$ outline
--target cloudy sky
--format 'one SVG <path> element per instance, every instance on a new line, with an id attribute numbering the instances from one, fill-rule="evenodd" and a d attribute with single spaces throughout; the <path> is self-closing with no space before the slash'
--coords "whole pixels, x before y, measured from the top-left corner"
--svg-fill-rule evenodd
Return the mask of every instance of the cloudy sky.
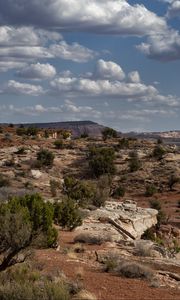
<path id="1" fill-rule="evenodd" d="M 41 122 L 83 120 L 91 120 L 124 131 L 152 131 L 180 129 L 180 1 L 176 0 L 128 0 L 4 0 L 0 0 L 0 122 Z"/>

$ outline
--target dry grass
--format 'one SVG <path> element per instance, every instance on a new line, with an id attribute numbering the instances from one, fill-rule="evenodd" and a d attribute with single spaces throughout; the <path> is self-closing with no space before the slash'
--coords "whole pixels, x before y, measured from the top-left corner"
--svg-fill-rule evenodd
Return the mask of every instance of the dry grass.
<path id="1" fill-rule="evenodd" d="M 79 292 L 73 299 L 74 300 L 97 300 L 97 297 L 93 294 L 87 291 L 87 290 L 83 290 Z"/>
<path id="2" fill-rule="evenodd" d="M 116 273 L 127 278 L 136 278 L 152 280 L 152 279 L 154 276 L 153 270 L 146 266 L 142 264 L 140 264 L 136 262 L 124 261 L 119 264 L 115 271 L 116 271 Z"/>
<path id="3" fill-rule="evenodd" d="M 105 235 L 94 235 L 91 233 L 82 233 L 78 234 L 74 239 L 74 242 L 77 243 L 77 242 L 81 243 L 85 243 L 93 245 L 93 244 L 98 245 L 100 245 L 104 243 L 105 242 L 111 242 L 112 240 L 111 236 L 109 234 Z"/>

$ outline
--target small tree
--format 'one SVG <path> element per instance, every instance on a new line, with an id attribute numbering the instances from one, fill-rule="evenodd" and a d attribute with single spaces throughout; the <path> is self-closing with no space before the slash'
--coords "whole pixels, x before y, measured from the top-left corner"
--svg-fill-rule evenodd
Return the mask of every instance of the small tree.
<path id="1" fill-rule="evenodd" d="M 21 251 L 24 251 L 28 248 L 34 246 L 52 246 L 56 242 L 57 236 L 57 231 L 52 227 L 53 215 L 54 214 L 53 207 L 50 203 L 45 203 L 38 193 L 34 195 L 29 195 L 22 197 L 16 197 L 11 199 L 8 203 L 0 205 L 0 252 L 2 259 L 0 265 L 0 271 L 4 270 L 17 262 L 16 257 Z"/>
<path id="2" fill-rule="evenodd" d="M 134 172 L 140 169 L 141 165 L 141 163 L 138 157 L 138 153 L 135 151 L 133 151 L 129 153 L 129 158 L 130 156 L 129 162 L 129 166 L 130 172 Z"/>
<path id="3" fill-rule="evenodd" d="M 63 201 L 55 204 L 55 211 L 54 215 L 56 223 L 64 228 L 66 228 L 72 230 L 78 226 L 82 225 L 82 221 L 77 205 L 72 199 L 68 198 L 67 199 L 63 199 Z"/>
<path id="4" fill-rule="evenodd" d="M 173 188 L 176 183 L 180 182 L 180 178 L 175 174 L 173 174 L 169 177 L 168 184 L 170 191 L 173 191 Z"/>
<path id="5" fill-rule="evenodd" d="M 149 197 L 154 195 L 157 191 L 157 189 L 152 183 L 151 185 L 147 185 L 146 187 L 145 196 Z"/>
<path id="6" fill-rule="evenodd" d="M 127 138 L 123 138 L 121 139 L 120 139 L 118 144 L 118 148 L 123 149 L 128 149 L 129 147 L 129 139 Z"/>
<path id="7" fill-rule="evenodd" d="M 153 157 L 158 158 L 156 159 L 160 160 L 164 157 L 163 156 L 166 152 L 164 148 L 159 144 L 157 144 L 154 149 L 153 152 Z"/>
<path id="8" fill-rule="evenodd" d="M 119 197 L 123 197 L 125 195 L 125 191 L 126 191 L 124 186 L 120 185 L 115 189 L 115 191 L 113 193 L 113 197 L 118 198 Z"/>
<path id="9" fill-rule="evenodd" d="M 65 140 L 71 137 L 71 132 L 69 131 L 64 130 L 62 133 L 63 140 L 64 138 Z"/>
<path id="10" fill-rule="evenodd" d="M 28 127 L 26 130 L 26 135 L 31 136 L 37 136 L 38 130 L 38 128 L 36 127 Z"/>
<path id="11" fill-rule="evenodd" d="M 105 174 L 115 174 L 115 166 L 114 162 L 115 158 L 115 153 L 113 148 L 100 148 L 92 147 L 94 148 L 90 148 L 88 155 L 89 162 L 89 166 L 91 170 L 93 176 L 98 177 L 99 177 Z"/>
<path id="12" fill-rule="evenodd" d="M 53 179 L 51 179 L 49 183 L 50 185 L 50 189 L 52 196 L 52 197 L 56 197 L 57 195 L 57 191 L 60 187 L 60 183 L 57 181 Z"/>
<path id="13" fill-rule="evenodd" d="M 102 132 L 103 139 L 104 141 L 108 139 L 109 138 L 117 138 L 117 131 L 112 128 L 106 127 Z"/>
<path id="14" fill-rule="evenodd" d="M 167 219 L 166 215 L 165 214 L 162 210 L 161 203 L 157 200 L 151 200 L 150 203 L 151 208 L 158 210 L 157 221 L 157 223 L 156 228 L 159 229 L 161 224 L 162 224 L 166 223 Z"/>
<path id="15" fill-rule="evenodd" d="M 99 207 L 104 206 L 106 201 L 108 198 L 110 194 L 111 177 L 108 175 L 103 175 L 98 179 L 94 196 L 92 199 L 92 204 L 97 207 Z"/>
<path id="16" fill-rule="evenodd" d="M 58 149 L 63 149 L 64 145 L 63 140 L 56 140 L 54 143 L 55 148 Z"/>
<path id="17" fill-rule="evenodd" d="M 93 197 L 95 193 L 95 189 L 93 185 L 86 181 L 82 180 L 78 180 L 73 177 L 69 176 L 66 176 L 64 180 L 64 193 L 70 198 L 74 200 L 81 206 L 86 206 L 90 202 Z"/>
<path id="18" fill-rule="evenodd" d="M 54 154 L 50 151 L 46 149 L 44 149 L 40 150 L 37 154 L 37 161 L 43 166 L 45 166 L 52 167 L 54 159 Z"/>

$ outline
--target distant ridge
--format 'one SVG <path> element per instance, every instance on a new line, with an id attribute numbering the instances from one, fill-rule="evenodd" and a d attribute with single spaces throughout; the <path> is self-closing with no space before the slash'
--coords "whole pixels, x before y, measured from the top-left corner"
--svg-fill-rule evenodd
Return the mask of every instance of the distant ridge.
<path id="1" fill-rule="evenodd" d="M 129 132 L 124 134 L 124 136 L 129 137 L 143 139 L 153 139 L 151 140 L 162 139 L 165 143 L 170 144 L 175 144 L 179 146 L 180 146 L 180 130 L 170 130 L 172 131 L 156 132 L 138 132 L 140 133 L 134 132 Z"/>
<path id="2" fill-rule="evenodd" d="M 73 136 L 76 137 L 80 136 L 80 135 L 85 133 L 89 135 L 87 136 L 94 137 L 100 137 L 101 135 L 102 130 L 105 128 L 104 126 L 94 122 L 88 120 L 86 121 L 73 121 L 59 122 L 39 123 L 29 123 L 17 124 L 17 126 L 24 125 L 24 127 L 31 127 L 29 126 L 45 129 L 64 129 L 69 130 L 71 131 Z"/>

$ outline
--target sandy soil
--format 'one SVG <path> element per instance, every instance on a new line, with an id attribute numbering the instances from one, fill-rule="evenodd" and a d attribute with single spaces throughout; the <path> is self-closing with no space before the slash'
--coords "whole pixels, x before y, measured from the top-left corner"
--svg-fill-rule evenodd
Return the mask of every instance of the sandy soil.
<path id="1" fill-rule="evenodd" d="M 35 255 L 35 258 L 38 264 L 42 264 L 44 272 L 50 272 L 55 273 L 59 271 L 63 271 L 68 277 L 74 280 L 77 279 L 78 274 L 80 273 L 82 278 L 83 286 L 88 290 L 96 295 L 98 300 L 151 300 L 149 299 L 158 300 L 162 299 L 165 300 L 180 300 L 180 290 L 167 288 L 156 288 L 150 287 L 150 284 L 146 281 L 134 279 L 128 279 L 109 274 L 101 271 L 97 262 L 89 260 L 82 259 L 78 257 L 78 254 L 74 254 L 74 256 L 62 253 L 55 250 L 50 249 L 48 250 L 38 250 Z M 72 244 L 74 233 L 68 232 L 61 232 L 61 248 L 72 247 Z M 94 251 L 94 247 L 98 246 L 86 246 L 86 249 Z"/>

